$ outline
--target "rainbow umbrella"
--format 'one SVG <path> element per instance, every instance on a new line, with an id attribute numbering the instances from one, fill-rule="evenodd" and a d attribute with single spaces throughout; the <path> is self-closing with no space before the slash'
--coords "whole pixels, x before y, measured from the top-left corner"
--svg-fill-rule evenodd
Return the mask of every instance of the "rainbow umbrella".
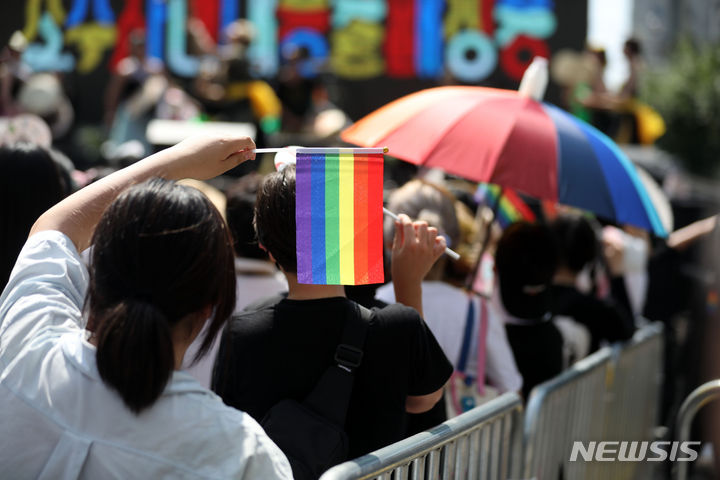
<path id="1" fill-rule="evenodd" d="M 366 116 L 344 131 L 340 136 L 347 142 L 367 147 L 388 146 L 391 155 L 418 165 L 442 169 L 449 173 L 474 181 L 501 185 L 537 198 L 581 208 L 618 223 L 636 225 L 663 237 L 667 234 L 633 164 L 614 142 L 593 127 L 550 104 L 538 101 L 515 91 L 470 86 L 432 88 L 402 97 Z"/>

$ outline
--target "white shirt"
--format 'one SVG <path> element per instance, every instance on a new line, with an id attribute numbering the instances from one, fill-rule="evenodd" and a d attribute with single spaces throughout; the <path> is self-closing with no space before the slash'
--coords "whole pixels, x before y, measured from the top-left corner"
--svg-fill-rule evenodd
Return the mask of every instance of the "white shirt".
<path id="1" fill-rule="evenodd" d="M 468 309 L 468 296 L 464 291 L 444 282 L 432 281 L 423 281 L 422 286 L 422 296 L 424 320 L 436 338 L 447 357 L 456 368 L 460 353 Z M 510 391 L 519 391 L 522 386 L 522 377 L 517 368 L 512 351 L 508 342 L 502 317 L 495 311 L 491 303 L 487 301 L 488 311 L 488 324 L 486 346 L 485 372 L 491 384 L 501 392 Z M 394 287 L 391 282 L 377 289 L 376 298 L 388 303 L 395 303 Z M 475 321 L 469 358 L 477 358 L 478 321 Z M 476 362 L 469 360 L 465 369 L 468 374 L 474 375 Z M 479 318 L 480 312 L 479 299 L 474 295 L 475 309 Z"/>
<path id="2" fill-rule="evenodd" d="M 225 406 L 217 396 L 202 387 L 187 373 L 175 370 L 164 392 L 154 405 L 136 415 L 125 407 L 119 395 L 104 384 L 97 370 L 94 346 L 87 342 L 81 310 L 88 283 L 88 274 L 72 242 L 60 232 L 46 231 L 32 236 L 23 249 L 0 301 L 0 469 L 7 478 L 188 478 L 292 478 L 291 470 L 284 456 L 249 415 Z"/>

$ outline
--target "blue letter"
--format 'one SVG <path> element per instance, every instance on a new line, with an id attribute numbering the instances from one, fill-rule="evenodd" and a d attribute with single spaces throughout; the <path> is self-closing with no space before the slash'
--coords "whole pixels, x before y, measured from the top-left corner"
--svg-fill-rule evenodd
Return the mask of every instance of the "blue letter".
<path id="1" fill-rule="evenodd" d="M 191 77 L 197 74 L 199 67 L 199 60 L 186 54 L 186 37 L 187 5 L 186 0 L 169 0 L 168 5 L 168 10 L 169 16 L 168 20 L 167 39 L 168 44 L 167 53 L 167 62 L 170 69 L 177 74 L 186 77 Z"/>
<path id="2" fill-rule="evenodd" d="M 416 0 L 415 8 L 416 24 L 415 38 L 414 42 L 415 46 L 415 69 L 420 78 L 430 78 L 440 76 L 443 71 L 443 61 L 442 56 L 443 42 L 442 13 L 444 5 L 443 0 Z"/>
<path id="3" fill-rule="evenodd" d="M 446 50 L 446 60 L 449 71 L 456 77 L 464 82 L 473 83 L 481 81 L 488 77 L 494 70 L 497 64 L 497 52 L 491 40 L 484 34 L 478 31 L 466 30 L 456 35 L 449 43 Z M 466 53 L 473 50 L 476 53 L 472 59 L 467 58 Z"/>
<path id="4" fill-rule="evenodd" d="M 313 78 L 317 75 L 319 67 L 326 62 L 328 58 L 329 50 L 326 39 L 319 33 L 313 29 L 305 28 L 296 28 L 287 34 L 281 44 L 281 52 L 289 45 L 294 45 L 298 47 L 305 47 L 309 53 L 309 59 L 302 62 L 299 66 L 299 73 L 305 78 Z"/>

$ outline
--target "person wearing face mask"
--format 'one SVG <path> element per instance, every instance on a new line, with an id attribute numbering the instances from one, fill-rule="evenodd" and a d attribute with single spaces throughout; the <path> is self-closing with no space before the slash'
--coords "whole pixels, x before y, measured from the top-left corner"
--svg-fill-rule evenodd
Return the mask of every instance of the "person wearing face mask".
<path id="1" fill-rule="evenodd" d="M 628 339 L 633 335 L 634 327 L 632 315 L 617 302 L 610 298 L 601 300 L 588 293 L 584 293 L 578 289 L 578 279 L 582 271 L 598 257 L 599 243 L 595 232 L 589 221 L 583 215 L 566 213 L 557 217 L 550 225 L 557 246 L 558 263 L 551 288 L 551 309 L 554 315 L 568 318 L 586 328 L 590 336 L 589 354 L 597 350 L 603 341 L 612 342 Z"/>

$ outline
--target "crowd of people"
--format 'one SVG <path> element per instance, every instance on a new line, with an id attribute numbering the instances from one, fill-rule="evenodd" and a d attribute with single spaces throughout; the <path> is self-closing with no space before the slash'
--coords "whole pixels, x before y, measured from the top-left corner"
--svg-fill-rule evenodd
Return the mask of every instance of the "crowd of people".
<path id="1" fill-rule="evenodd" d="M 526 200 L 539 221 L 520 220 L 502 229 L 472 197 L 474 185 L 433 172 L 415 171 L 407 183 L 403 171 L 387 168 L 385 203 L 400 219 L 384 221 L 385 285 L 304 285 L 297 280 L 294 165 L 284 165 L 265 175 L 262 166 L 238 170 L 238 165 L 259 164 L 252 138 L 227 135 L 188 139 L 156 153 L 145 137 L 146 122 L 153 116 L 187 120 L 214 106 L 218 119 L 241 121 L 248 112 L 262 136 L 284 128 L 300 132 L 308 123 L 308 113 L 328 99 L 299 73 L 302 51 L 289 52 L 278 91 L 250 77 L 243 56 L 253 34 L 251 24 L 232 24 L 226 51 L 209 54 L 190 95 L 145 57 L 142 33 L 131 34 L 130 56 L 121 61 L 105 96 L 108 168 L 80 171 L 53 144 L 54 131 L 46 124 L 59 114 L 33 116 L 17 102 L 20 90 L 32 84 L 20 65 L 21 38 L 6 48 L 1 75 L 0 198 L 4 207 L 0 223 L 0 403 L 0 467 L 18 477 L 49 477 L 310 478 L 337 461 L 357 457 L 427 429 L 506 392 L 518 392 L 527 401 L 532 389 L 608 343 L 627 340 L 648 320 L 656 320 L 653 300 L 671 280 L 653 273 L 666 257 L 715 230 L 714 219 L 673 235 L 667 243 L 635 228 L 607 223 L 584 212 Z M 321 416 L 333 416 L 346 439 L 340 456 L 309 466 L 303 456 L 326 440 L 306 431 L 289 435 L 281 427 L 289 400 Z M 202 52 L 204 35 L 197 25 L 189 31 Z M 442 255 L 447 245 L 463 254 L 459 262 Z M 128 141 L 139 141 L 142 147 L 128 160 Z M 627 44 L 628 55 L 639 53 L 639 47 Z"/>

